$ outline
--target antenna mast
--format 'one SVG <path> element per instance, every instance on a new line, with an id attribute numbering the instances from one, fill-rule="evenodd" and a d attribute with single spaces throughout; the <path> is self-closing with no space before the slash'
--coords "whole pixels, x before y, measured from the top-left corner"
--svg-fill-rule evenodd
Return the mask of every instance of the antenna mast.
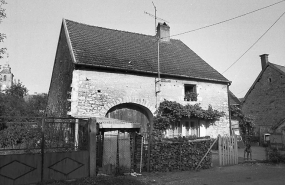
<path id="1" fill-rule="evenodd" d="M 154 5 L 155 13 L 155 35 L 156 33 L 156 22 L 157 18 L 156 13 L 157 12 L 156 7 L 153 2 L 152 0 L 153 7 Z"/>
<path id="2" fill-rule="evenodd" d="M 149 13 L 145 11 L 143 12 L 146 14 L 147 14 L 152 17 L 155 18 L 155 34 L 156 36 L 156 32 L 157 20 L 161 20 L 161 21 L 169 23 L 169 22 L 156 16 L 157 12 L 156 6 L 155 6 L 153 2 L 151 3 L 153 4 L 155 11 L 155 15 Z"/>

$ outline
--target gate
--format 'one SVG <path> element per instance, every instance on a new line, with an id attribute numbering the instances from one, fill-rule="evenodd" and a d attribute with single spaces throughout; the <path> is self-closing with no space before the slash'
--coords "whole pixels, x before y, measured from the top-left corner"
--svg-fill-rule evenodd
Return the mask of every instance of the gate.
<path id="1" fill-rule="evenodd" d="M 1 118 L 1 123 L 5 128 L 0 130 L 0 184 L 6 185 L 19 184 L 25 184 L 36 183 L 41 181 L 58 180 L 65 180 L 85 177 L 89 176 L 89 156 L 90 154 L 88 150 L 89 138 L 88 124 L 87 120 L 83 120 L 71 118 L 37 118 Z M 8 139 L 10 138 L 14 138 L 14 140 Z"/>
<path id="2" fill-rule="evenodd" d="M 237 141 L 237 137 L 236 135 L 228 136 L 223 136 L 223 137 L 219 135 L 218 137 L 219 145 L 218 143 L 219 153 L 219 165 L 222 166 L 238 164 L 238 150 Z"/>
<path id="3" fill-rule="evenodd" d="M 98 173 L 101 173 L 110 175 L 127 173 L 134 172 L 140 173 L 142 170 L 146 170 L 146 161 L 147 163 L 146 149 L 143 136 L 132 130 L 125 131 L 121 130 L 115 130 L 102 132 L 97 137 L 97 163 L 99 171 Z"/>

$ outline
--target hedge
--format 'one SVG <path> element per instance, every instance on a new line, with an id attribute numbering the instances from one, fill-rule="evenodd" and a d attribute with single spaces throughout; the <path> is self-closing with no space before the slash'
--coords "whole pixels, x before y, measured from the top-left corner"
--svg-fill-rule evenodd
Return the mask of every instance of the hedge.
<path id="1" fill-rule="evenodd" d="M 151 148 L 150 167 L 150 171 L 164 172 L 173 171 L 182 171 L 191 170 L 195 169 L 202 158 L 205 155 L 213 141 L 209 139 L 205 140 L 198 140 L 183 142 L 154 142 Z M 209 152 L 201 164 L 201 168 L 205 169 L 211 167 L 211 152 Z"/>

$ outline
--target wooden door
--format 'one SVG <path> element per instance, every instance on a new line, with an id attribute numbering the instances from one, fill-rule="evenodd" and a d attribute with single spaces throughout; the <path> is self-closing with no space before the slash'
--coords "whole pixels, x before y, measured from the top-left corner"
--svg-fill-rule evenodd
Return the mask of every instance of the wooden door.
<path id="1" fill-rule="evenodd" d="M 122 120 L 129 122 L 135 123 L 139 123 L 141 124 L 141 128 L 140 132 L 142 133 L 147 132 L 147 126 L 149 123 L 149 118 L 148 118 L 146 110 L 145 110 L 137 105 L 133 104 L 129 104 L 127 103 L 125 104 L 121 104 L 114 107 L 110 109 L 106 115 L 106 117 L 111 118 Z"/>
<path id="2" fill-rule="evenodd" d="M 117 147 L 118 131 L 110 131 L 104 133 L 104 137 L 103 156 L 102 169 L 103 173 L 111 175 L 111 174 L 115 174 L 116 170 L 117 160 Z"/>

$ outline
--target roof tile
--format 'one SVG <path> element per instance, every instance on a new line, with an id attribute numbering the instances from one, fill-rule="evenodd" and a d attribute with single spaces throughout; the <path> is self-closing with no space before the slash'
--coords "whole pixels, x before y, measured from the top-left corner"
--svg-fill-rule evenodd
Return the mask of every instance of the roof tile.
<path id="1" fill-rule="evenodd" d="M 125 70 L 157 73 L 157 46 L 156 37 L 147 35 L 109 29 L 100 27 L 92 26 L 67 20 L 65 20 L 71 43 L 77 64 L 82 64 L 120 69 Z M 160 70 L 161 74 L 178 76 L 225 82 L 229 82 L 226 78 L 214 69 L 189 48 L 180 40 L 171 39 L 170 43 L 162 42 L 160 44 Z"/>

